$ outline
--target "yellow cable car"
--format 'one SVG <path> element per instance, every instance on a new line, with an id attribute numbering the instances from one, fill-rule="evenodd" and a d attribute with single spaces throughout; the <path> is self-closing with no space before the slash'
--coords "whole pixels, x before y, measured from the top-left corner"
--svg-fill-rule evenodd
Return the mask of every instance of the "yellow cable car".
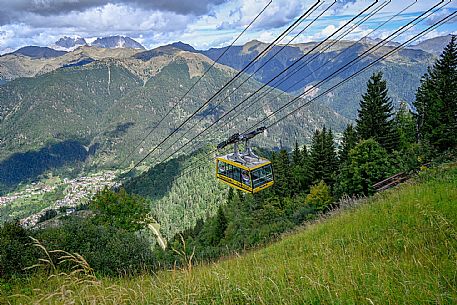
<path id="1" fill-rule="evenodd" d="M 272 166 L 272 162 L 267 159 L 256 156 L 253 152 L 249 144 L 249 140 L 258 134 L 264 131 L 266 127 L 262 127 L 250 133 L 244 134 L 236 134 L 232 136 L 227 140 L 218 145 L 218 149 L 221 149 L 228 145 L 233 144 L 234 146 L 234 153 L 216 157 L 216 177 L 221 181 L 237 189 L 250 193 L 256 193 L 269 187 L 274 184 L 274 178 Z M 241 154 L 238 150 L 238 142 L 245 141 L 246 147 L 246 151 Z"/>

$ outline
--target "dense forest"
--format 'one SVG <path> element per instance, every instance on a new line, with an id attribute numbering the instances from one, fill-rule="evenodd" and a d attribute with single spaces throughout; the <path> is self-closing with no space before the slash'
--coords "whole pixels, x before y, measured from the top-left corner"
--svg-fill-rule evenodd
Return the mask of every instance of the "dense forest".
<path id="1" fill-rule="evenodd" d="M 262 151 L 272 161 L 275 175 L 275 186 L 257 194 L 246 194 L 219 186 L 213 188 L 205 187 L 204 180 L 194 181 L 195 188 L 186 192 L 205 194 L 206 198 L 194 194 L 195 201 L 183 208 L 199 210 L 189 219 L 181 219 L 184 224 L 175 223 L 178 230 L 167 229 L 168 246 L 164 249 L 158 246 L 151 247 L 154 238 L 147 227 L 156 224 L 166 227 L 163 215 L 159 215 L 165 201 L 176 202 L 183 198 L 172 194 L 167 195 L 161 190 L 172 188 L 166 181 L 132 182 L 117 191 L 105 190 L 97 194 L 89 205 L 80 208 L 84 213 L 50 219 L 55 224 L 32 230 L 23 228 L 16 222 L 5 223 L 0 230 L 0 277 L 6 278 L 32 272 L 37 269 L 26 269 L 43 257 L 43 251 L 38 247 L 31 246 L 30 236 L 47 249 L 58 249 L 81 254 L 97 274 L 114 275 L 134 274 L 185 265 L 189 263 L 209 261 L 270 242 L 281 234 L 338 207 L 339 203 L 346 198 L 369 196 L 374 193 L 374 184 L 396 173 L 420 171 L 426 165 L 457 158 L 457 42 L 454 36 L 439 58 L 423 77 L 417 92 L 414 112 L 405 104 L 395 113 L 389 94 L 389 89 L 381 71 L 374 73 L 368 81 L 366 91 L 361 98 L 356 123 L 346 127 L 341 143 L 336 143 L 332 130 L 324 126 L 315 131 L 310 146 L 297 143 L 292 151 Z M 168 166 L 161 165 L 152 171 L 177 176 L 181 160 L 176 160 Z M 46 259 L 55 260 L 61 252 L 46 252 Z M 198 175 L 211 177 L 211 169 L 197 171 Z M 150 182 L 162 189 L 147 191 Z M 179 221 L 179 216 L 167 222 Z M 64 264 L 58 268 L 72 268 Z M 208 185 L 217 183 L 212 178 Z"/>

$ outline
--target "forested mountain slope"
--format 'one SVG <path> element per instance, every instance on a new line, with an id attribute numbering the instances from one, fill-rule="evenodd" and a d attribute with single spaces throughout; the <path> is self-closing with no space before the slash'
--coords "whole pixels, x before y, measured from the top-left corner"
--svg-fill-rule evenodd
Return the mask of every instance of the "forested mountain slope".
<path id="1" fill-rule="evenodd" d="M 298 60 L 301 56 L 306 55 L 300 62 L 308 62 L 299 72 L 292 76 L 291 75 L 295 68 L 291 69 L 283 75 L 291 77 L 281 84 L 274 81 L 271 85 L 291 93 L 301 93 L 333 73 L 374 46 L 376 41 L 365 40 L 364 42 L 340 41 L 335 44 L 331 42 L 319 46 L 317 42 L 294 44 L 287 46 L 273 58 L 271 57 L 283 46 L 275 46 L 268 54 L 264 56 L 251 68 L 246 71 L 250 74 L 259 68 L 261 69 L 255 74 L 255 79 L 263 83 L 267 83 L 280 72 Z M 383 71 L 391 89 L 390 93 L 393 100 L 397 106 L 400 101 L 406 101 L 411 105 L 415 97 L 415 93 L 421 77 L 435 57 L 431 54 L 418 48 L 416 49 L 404 49 L 394 55 L 383 60 L 368 71 L 358 76 L 352 82 L 337 89 L 326 97 L 326 103 L 333 109 L 351 119 L 356 118 L 356 111 L 360 96 L 365 86 L 363 80 L 376 71 Z M 259 41 L 251 41 L 242 46 L 231 47 L 219 62 L 239 70 L 269 45 Z M 340 74 L 334 79 L 333 83 L 351 75 L 358 70 L 394 48 L 388 45 L 371 52 L 359 62 Z M 211 49 L 206 51 L 198 51 L 213 59 L 218 58 L 228 47 Z M 330 83 L 315 88 L 322 91 L 330 87 Z M 188 50 L 188 46 L 181 44 L 174 44 L 178 47 Z M 329 44 L 333 45 L 326 49 Z M 267 63 L 264 67 L 260 66 Z"/>
<path id="2" fill-rule="evenodd" d="M 136 54 L 132 57 L 101 59 L 84 65 L 61 68 L 33 78 L 19 78 L 0 87 L 0 168 L 9 168 L 7 172 L 0 170 L 0 184 L 13 184 L 19 182 L 10 175 L 27 167 L 37 168 L 29 178 L 34 178 L 38 174 L 53 167 L 48 161 L 49 156 L 40 154 L 30 157 L 26 152 L 39 151 L 48 146 L 71 140 L 79 142 L 86 151 L 84 167 L 108 167 L 119 166 L 121 162 L 138 142 L 169 110 L 211 64 L 211 60 L 200 54 L 185 52 L 175 48 L 167 47 Z M 136 160 L 167 135 L 234 75 L 237 71 L 222 65 L 216 65 L 195 87 L 167 118 L 133 155 Z M 325 106 L 315 104 L 300 112 L 287 124 L 280 125 L 262 141 L 267 146 L 291 145 L 296 138 L 309 138 L 313 130 L 325 125 L 339 132 L 348 121 Z M 212 107 L 222 99 L 217 99 L 190 123 L 202 120 L 200 124 L 175 146 L 184 142 L 247 96 L 261 86 L 253 79 L 237 90 L 218 107 Z M 230 120 L 220 134 L 211 137 L 205 136 L 199 139 L 201 143 L 216 141 L 237 131 L 242 131 L 290 99 L 286 94 L 276 98 L 264 100 L 265 106 L 248 118 L 241 117 Z"/>

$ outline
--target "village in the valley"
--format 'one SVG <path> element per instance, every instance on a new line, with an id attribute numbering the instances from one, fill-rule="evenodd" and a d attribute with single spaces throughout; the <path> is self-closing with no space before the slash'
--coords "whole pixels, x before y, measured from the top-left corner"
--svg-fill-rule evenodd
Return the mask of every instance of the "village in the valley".
<path id="1" fill-rule="evenodd" d="M 113 170 L 81 177 L 72 179 L 66 178 L 61 179 L 57 177 L 39 182 L 34 182 L 12 193 L 0 197 L 0 215 L 2 210 L 8 206 L 30 204 L 32 209 L 30 215 L 18 215 L 17 219 L 19 219 L 21 224 L 26 227 L 32 227 L 38 223 L 41 216 L 51 209 L 58 210 L 65 210 L 67 214 L 73 212 L 78 205 L 89 200 L 94 194 L 100 190 L 113 187 L 116 183 L 116 174 Z M 33 202 L 38 202 L 41 204 L 36 204 L 38 210 L 33 210 Z"/>

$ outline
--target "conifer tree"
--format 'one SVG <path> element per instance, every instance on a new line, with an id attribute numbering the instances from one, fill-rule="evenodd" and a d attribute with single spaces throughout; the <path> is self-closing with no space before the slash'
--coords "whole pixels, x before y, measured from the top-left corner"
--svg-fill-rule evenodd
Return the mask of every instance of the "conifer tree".
<path id="1" fill-rule="evenodd" d="M 293 189 L 293 193 L 296 194 L 303 192 L 308 192 L 311 183 L 310 172 L 310 165 L 308 152 L 306 146 L 301 149 L 296 141 L 294 150 L 292 154 L 292 168 L 293 184 L 294 182 Z"/>
<path id="2" fill-rule="evenodd" d="M 321 179 L 328 185 L 332 185 L 334 181 L 335 174 L 337 167 L 337 159 L 333 137 L 333 132 L 329 131 L 324 127 L 322 131 L 316 130 L 313 136 L 311 149 L 310 156 L 310 161 L 312 165 L 312 170 L 311 181 L 314 183 L 318 183 Z"/>
<path id="3" fill-rule="evenodd" d="M 416 126 L 414 118 L 412 112 L 408 108 L 407 102 L 402 102 L 399 109 L 396 114 L 394 119 L 396 130 L 397 128 L 397 133 L 399 137 L 398 142 L 398 147 L 399 151 L 403 151 L 407 149 L 411 144 L 416 142 Z"/>
<path id="4" fill-rule="evenodd" d="M 214 234 L 214 240 L 213 244 L 216 245 L 224 238 L 227 227 L 228 222 L 222 207 L 219 207 L 216 217 L 215 221 Z"/>
<path id="5" fill-rule="evenodd" d="M 336 151 L 336 147 L 332 130 L 330 128 L 326 134 L 324 132 L 325 140 L 326 158 L 327 158 L 329 174 L 333 177 L 338 168 L 338 159 Z"/>
<path id="6" fill-rule="evenodd" d="M 292 166 L 291 166 L 293 182 L 294 186 L 293 193 L 299 193 L 302 187 L 302 182 L 301 184 L 302 178 L 302 155 L 297 141 L 295 141 L 295 145 L 294 149 L 292 153 Z"/>
<path id="7" fill-rule="evenodd" d="M 372 138 L 388 151 L 390 152 L 397 148 L 397 138 L 396 131 L 394 127 L 394 123 L 391 118 L 393 108 L 391 100 L 388 96 L 388 91 L 386 82 L 382 77 L 382 72 L 373 74 L 367 84 L 367 92 L 363 95 L 358 112 L 357 124 L 356 129 L 359 139 L 364 140 Z"/>
<path id="8" fill-rule="evenodd" d="M 348 159 L 349 151 L 357 145 L 358 140 L 356 131 L 352 124 L 348 124 L 346 128 L 343 133 L 342 141 L 340 150 L 339 151 L 339 161 L 342 166 L 347 160 Z"/>
<path id="9" fill-rule="evenodd" d="M 431 146 L 441 152 L 451 147 L 457 147 L 457 44 L 456 37 L 454 35 L 449 43 L 445 48 L 439 59 L 435 63 L 422 78 L 421 83 L 416 94 L 416 100 L 414 104 L 417 110 L 417 120 L 419 139 L 422 143 L 430 143 Z"/>
<path id="10" fill-rule="evenodd" d="M 275 176 L 275 190 L 279 196 L 286 196 L 290 194 L 293 189 L 290 184 L 292 180 L 292 174 L 290 168 L 290 163 L 289 156 L 286 150 L 282 149 L 279 153 L 275 158 L 273 164 Z"/>
<path id="11" fill-rule="evenodd" d="M 294 166 L 300 166 L 302 163 L 302 157 L 300 149 L 297 141 L 295 141 L 295 146 L 293 151 L 292 160 Z"/>
<path id="12" fill-rule="evenodd" d="M 363 140 L 359 143 L 350 151 L 346 165 L 342 169 L 336 189 L 336 192 L 340 195 L 346 194 L 349 195 L 358 194 L 369 195 L 374 193 L 373 184 L 389 176 L 393 171 L 389 156 L 386 150 L 382 147 L 373 139 Z"/>
<path id="13" fill-rule="evenodd" d="M 301 151 L 302 166 L 301 175 L 302 180 L 301 181 L 301 190 L 304 192 L 308 192 L 311 185 L 312 179 L 312 167 L 310 155 L 306 146 L 307 145 L 304 145 Z"/>

